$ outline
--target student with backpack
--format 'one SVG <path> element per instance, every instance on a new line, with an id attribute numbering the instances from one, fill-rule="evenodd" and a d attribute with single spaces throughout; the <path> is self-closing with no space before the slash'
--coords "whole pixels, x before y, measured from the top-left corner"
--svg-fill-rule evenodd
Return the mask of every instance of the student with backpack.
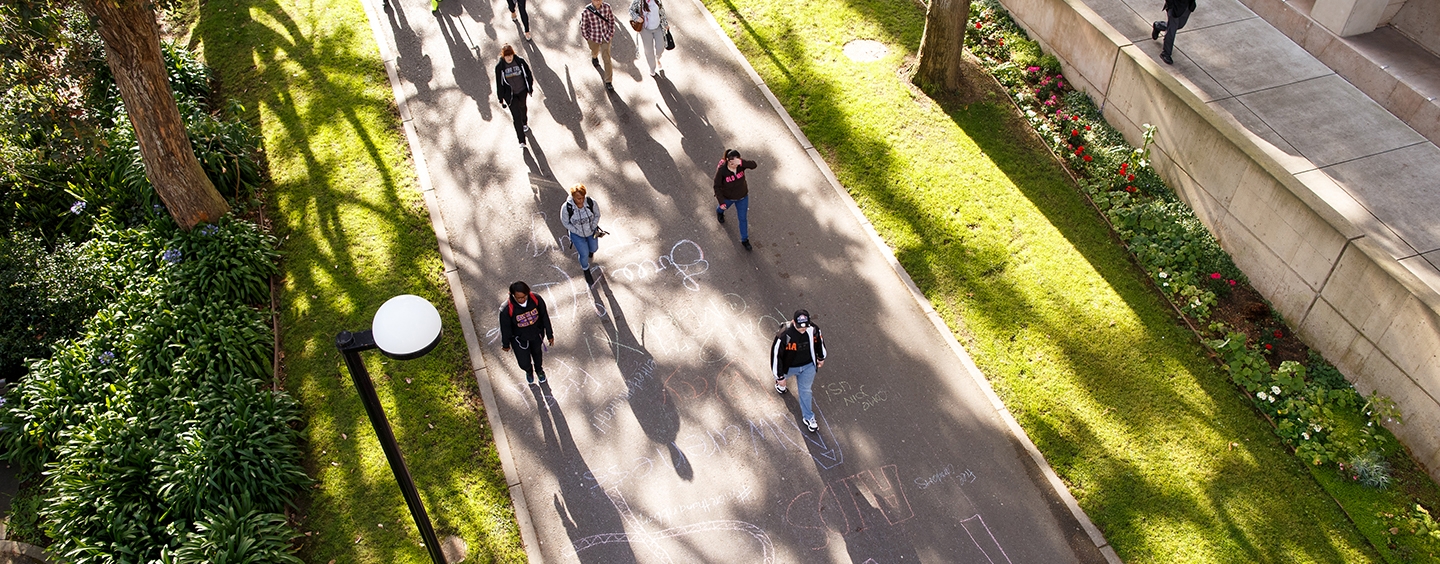
<path id="1" fill-rule="evenodd" d="M 539 295 L 532 293 L 527 283 L 518 280 L 509 286 L 510 296 L 500 308 L 499 315 L 502 350 L 509 351 L 513 349 L 517 362 L 526 376 L 527 383 L 534 384 L 537 373 L 540 384 L 546 384 L 546 375 L 543 369 L 543 355 L 545 344 L 542 338 L 548 338 L 548 345 L 554 345 L 554 336 L 546 305 Z"/>
<path id="2" fill-rule="evenodd" d="M 715 172 L 713 187 L 718 204 L 716 210 L 717 219 L 721 224 L 725 223 L 725 211 L 732 206 L 737 209 L 741 245 L 748 251 L 752 251 L 752 246 L 748 239 L 748 186 L 745 176 L 745 169 L 755 169 L 758 165 L 755 161 L 743 160 L 737 149 L 727 149 Z"/>
<path id="3" fill-rule="evenodd" d="M 598 247 L 599 237 L 605 233 L 598 226 L 600 212 L 594 200 L 586 196 L 587 191 L 585 185 L 577 183 L 568 190 L 572 198 L 566 200 L 560 211 L 561 222 L 568 232 L 571 241 L 579 257 L 579 262 L 588 283 L 593 284 L 594 280 L 591 270 L 591 262 Z"/>
<path id="4" fill-rule="evenodd" d="M 787 322 L 774 337 L 771 354 L 772 373 L 775 377 L 775 390 L 782 395 L 788 391 L 786 381 L 788 376 L 795 376 L 803 422 L 810 432 L 818 432 L 818 425 L 813 410 L 812 388 L 817 368 L 822 367 L 826 358 L 826 351 L 819 327 L 814 325 L 807 310 L 802 309 L 795 311 L 791 321 Z"/>

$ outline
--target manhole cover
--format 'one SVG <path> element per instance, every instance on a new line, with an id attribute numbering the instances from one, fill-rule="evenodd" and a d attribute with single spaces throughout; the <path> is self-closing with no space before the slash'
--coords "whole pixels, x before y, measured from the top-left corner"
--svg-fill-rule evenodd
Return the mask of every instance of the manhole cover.
<path id="1" fill-rule="evenodd" d="M 872 40 L 857 40 L 847 43 L 844 47 L 844 52 L 847 57 L 858 62 L 870 62 L 878 60 L 882 58 L 888 53 L 888 49 L 883 43 Z"/>

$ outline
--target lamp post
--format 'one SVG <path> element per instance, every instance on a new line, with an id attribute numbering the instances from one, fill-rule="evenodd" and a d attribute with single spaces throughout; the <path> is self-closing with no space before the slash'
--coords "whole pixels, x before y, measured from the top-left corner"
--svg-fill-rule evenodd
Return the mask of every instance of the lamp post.
<path id="1" fill-rule="evenodd" d="M 336 346 L 342 354 L 355 386 L 429 554 L 435 564 L 447 564 L 440 545 L 384 413 L 371 379 L 360 357 L 360 352 L 377 348 L 388 357 L 400 360 L 419 358 L 429 352 L 438 344 L 441 331 L 441 319 L 435 307 L 423 298 L 412 295 L 399 295 L 385 302 L 375 314 L 372 329 L 356 332 L 343 331 L 336 336 Z"/>

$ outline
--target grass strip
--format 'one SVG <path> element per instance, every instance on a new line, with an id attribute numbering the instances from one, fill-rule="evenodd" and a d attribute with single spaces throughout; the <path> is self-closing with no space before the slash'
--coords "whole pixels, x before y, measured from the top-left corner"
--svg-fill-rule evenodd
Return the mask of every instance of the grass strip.
<path id="1" fill-rule="evenodd" d="M 417 294 L 437 305 L 447 330 L 438 348 L 422 359 L 400 362 L 370 352 L 364 357 L 416 484 L 440 536 L 458 535 L 468 544 L 471 562 L 509 562 L 525 560 L 506 484 L 482 408 L 428 218 L 393 106 L 392 94 L 361 4 L 343 0 L 218 0 L 202 4 L 191 38 L 220 77 L 226 96 L 243 102 L 247 117 L 259 126 L 273 184 L 268 199 L 284 256 L 280 306 L 285 387 L 304 406 L 307 469 L 319 482 L 302 507 L 303 559 L 308 562 L 421 563 L 430 561 L 333 342 L 338 331 L 368 329 L 375 310 L 392 295 Z"/>
<path id="2" fill-rule="evenodd" d="M 705 0 L 709 8 L 798 123 L 989 378 L 1005 402 L 1124 560 L 1131 562 L 1351 562 L 1378 560 L 1377 555 L 1300 461 L 1288 452 L 1152 288 L 1051 156 L 998 91 L 974 92 L 962 103 L 937 104 L 909 84 L 907 74 L 923 29 L 923 10 L 913 3 L 873 1 Z M 855 63 L 842 55 L 843 44 L 859 38 L 884 42 L 892 53 L 877 63 Z"/>

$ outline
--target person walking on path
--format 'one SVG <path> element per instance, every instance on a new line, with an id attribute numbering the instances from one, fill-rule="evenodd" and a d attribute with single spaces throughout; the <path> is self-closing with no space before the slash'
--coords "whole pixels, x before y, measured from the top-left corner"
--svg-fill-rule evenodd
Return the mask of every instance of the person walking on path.
<path id="1" fill-rule="evenodd" d="M 752 250 L 752 246 L 748 239 L 748 186 L 745 176 L 745 170 L 754 169 L 758 166 L 755 161 L 743 160 L 736 149 L 727 149 L 717 168 L 714 179 L 714 194 L 718 203 L 716 212 L 719 223 L 725 223 L 725 211 L 732 206 L 737 209 L 741 245 L 748 251 Z"/>
<path id="2" fill-rule="evenodd" d="M 1163 8 L 1167 15 L 1167 21 L 1156 21 L 1152 23 L 1152 40 L 1157 40 L 1161 32 L 1165 33 L 1160 58 L 1167 64 L 1174 65 L 1172 56 L 1175 34 L 1186 25 L 1189 16 L 1196 8 L 1196 0 L 1165 0 Z"/>
<path id="3" fill-rule="evenodd" d="M 501 306 L 499 316 L 502 350 L 509 351 L 513 349 L 517 362 L 525 374 L 527 383 L 534 384 L 536 374 L 540 384 L 546 383 L 546 375 L 543 369 L 543 352 L 545 345 L 541 338 L 548 338 L 548 345 L 554 345 L 554 336 L 546 305 L 540 297 L 530 291 L 530 287 L 524 281 L 517 281 L 509 286 L 510 295 L 505 304 Z"/>
<path id="4" fill-rule="evenodd" d="M 526 146 L 525 134 L 529 131 L 527 113 L 527 98 L 533 90 L 533 75 L 527 61 L 516 55 L 512 46 L 506 43 L 501 50 L 501 56 L 495 67 L 495 76 L 497 96 L 502 108 L 509 106 L 515 130 L 521 148 Z"/>
<path id="5" fill-rule="evenodd" d="M 592 63 L 598 70 L 603 67 L 598 57 L 604 56 L 603 69 L 603 75 L 605 87 L 609 91 L 614 91 L 612 82 L 613 72 L 611 53 L 611 42 L 615 32 L 616 20 L 609 4 L 601 0 L 591 0 L 589 4 L 583 9 L 581 17 L 581 34 L 587 42 L 590 48 L 592 56 Z"/>
<path id="6" fill-rule="evenodd" d="M 775 390 L 781 394 L 787 393 L 786 381 L 788 376 L 795 375 L 803 421 L 809 431 L 817 433 L 818 427 L 813 411 L 812 387 L 818 368 L 822 367 L 827 355 L 820 329 L 812 323 L 807 309 L 799 309 L 775 336 L 772 346 L 771 361 L 772 371 L 776 379 Z"/>
<path id="7" fill-rule="evenodd" d="M 526 8 L 526 0 L 507 0 L 508 7 L 513 21 L 518 21 L 521 25 L 526 40 L 532 40 L 529 18 Z M 518 9 L 518 20 L 517 17 L 517 7 Z"/>
<path id="8" fill-rule="evenodd" d="M 632 0 L 629 10 L 631 24 L 640 37 L 639 42 L 644 53 L 651 77 L 656 78 L 663 69 L 661 58 L 667 45 L 666 37 L 670 27 L 663 3 L 659 0 Z"/>
<path id="9" fill-rule="evenodd" d="M 568 190 L 571 196 L 563 205 L 560 211 L 561 222 L 568 232 L 571 241 L 579 256 L 579 263 L 583 270 L 587 283 L 593 284 L 594 280 L 591 270 L 591 262 L 598 248 L 600 212 L 594 200 L 587 197 L 587 190 L 585 186 L 577 183 Z"/>

